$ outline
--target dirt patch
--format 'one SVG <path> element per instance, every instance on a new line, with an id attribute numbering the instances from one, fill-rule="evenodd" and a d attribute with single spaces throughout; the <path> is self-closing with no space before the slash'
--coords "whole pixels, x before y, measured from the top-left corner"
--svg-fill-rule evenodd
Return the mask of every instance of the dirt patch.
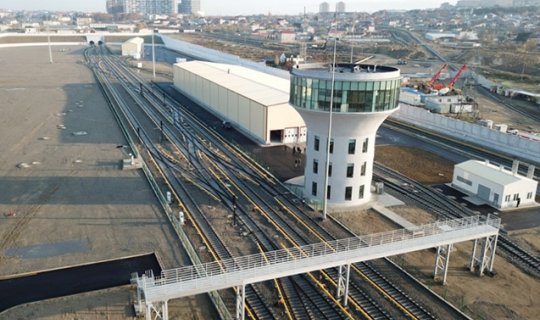
<path id="1" fill-rule="evenodd" d="M 423 184 L 441 184 L 451 182 L 453 173 L 453 169 L 454 163 L 442 157 L 417 148 L 404 147 L 391 145 L 386 146 L 377 146 L 375 154 L 375 161 L 393 169 Z"/>
<path id="2" fill-rule="evenodd" d="M 398 206 L 390 208 L 390 209 L 410 222 L 417 225 L 432 223 L 434 220 L 433 216 L 428 212 L 422 209 L 414 207 L 406 206 Z"/>
<path id="3" fill-rule="evenodd" d="M 540 252 L 540 226 L 539 228 L 535 228 L 523 230 L 509 232 L 509 234 L 519 245 L 532 252 Z"/>

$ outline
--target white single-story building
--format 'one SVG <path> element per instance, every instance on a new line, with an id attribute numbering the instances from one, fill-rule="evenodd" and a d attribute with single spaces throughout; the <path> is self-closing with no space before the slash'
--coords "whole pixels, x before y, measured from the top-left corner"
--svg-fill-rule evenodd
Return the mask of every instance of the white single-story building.
<path id="1" fill-rule="evenodd" d="M 143 53 L 144 47 L 144 39 L 140 37 L 136 37 L 128 40 L 121 45 L 122 52 L 122 56 L 130 56 L 134 58 L 135 59 L 139 59 L 143 56 L 144 52 Z"/>
<path id="2" fill-rule="evenodd" d="M 460 95 L 453 96 L 431 96 L 425 98 L 425 107 L 432 112 L 439 113 L 451 113 L 468 112 L 472 112 L 473 108 L 471 104 L 467 102 L 464 96 Z"/>
<path id="3" fill-rule="evenodd" d="M 198 61 L 175 63 L 173 70 L 175 88 L 183 94 L 198 103 L 223 120 L 229 122 L 236 129 L 246 134 L 249 138 L 262 145 L 305 142 L 307 135 L 306 126 L 301 116 L 289 103 L 290 84 L 289 80 L 236 65 L 224 64 Z"/>
<path id="4" fill-rule="evenodd" d="M 534 204 L 538 182 L 533 179 L 534 167 L 530 167 L 528 175 L 524 176 L 518 174 L 517 170 L 519 163 L 514 163 L 512 171 L 506 169 L 502 166 L 497 166 L 485 161 L 470 160 L 465 162 L 455 165 L 453 175 L 452 186 L 456 189 L 472 196 L 482 199 L 489 205 L 499 209 L 516 208 L 522 206 L 529 206 Z"/>

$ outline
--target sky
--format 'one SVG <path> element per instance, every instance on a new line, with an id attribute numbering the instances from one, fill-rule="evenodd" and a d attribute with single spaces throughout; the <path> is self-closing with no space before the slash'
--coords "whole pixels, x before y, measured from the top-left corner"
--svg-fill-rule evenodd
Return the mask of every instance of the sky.
<path id="1" fill-rule="evenodd" d="M 318 6 L 324 0 L 273 0 L 269 1 L 253 0 L 201 0 L 201 6 L 206 15 L 232 15 L 265 14 L 269 13 L 276 14 L 297 14 L 303 12 L 305 7 L 308 12 L 318 12 Z M 0 0 L 0 9 L 23 10 L 33 10 L 68 11 L 99 12 L 105 12 L 105 0 L 18 0 Z M 399 10 L 410 9 L 437 8 L 444 2 L 449 2 L 454 5 L 457 0 L 433 0 L 429 1 L 409 0 L 405 1 L 391 0 L 356 0 L 354 1 L 345 1 L 347 11 L 356 12 L 372 12 L 384 9 L 395 9 Z M 336 1 L 332 0 L 330 1 L 326 0 L 330 5 L 331 11 L 335 8 Z"/>

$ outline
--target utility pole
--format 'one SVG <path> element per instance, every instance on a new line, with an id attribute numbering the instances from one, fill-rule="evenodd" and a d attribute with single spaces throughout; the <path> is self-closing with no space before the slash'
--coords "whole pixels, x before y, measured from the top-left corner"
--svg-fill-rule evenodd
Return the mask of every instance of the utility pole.
<path id="1" fill-rule="evenodd" d="M 152 34 L 152 54 L 153 72 L 153 78 L 157 77 L 156 76 L 155 65 L 155 42 L 154 38 L 155 34 L 157 31 L 157 29 L 153 29 Z"/>
<path id="2" fill-rule="evenodd" d="M 47 28 L 47 33 L 48 43 L 49 59 L 51 64 L 55 62 L 53 62 L 52 52 L 50 36 L 50 28 L 48 23 Z"/>
<path id="3" fill-rule="evenodd" d="M 325 172 L 324 183 L 323 210 L 323 214 L 322 219 L 326 221 L 327 215 L 327 211 L 328 203 L 327 199 L 328 195 L 328 189 L 330 153 L 331 138 L 332 124 L 333 108 L 334 94 L 335 78 L 336 60 L 336 55 L 337 39 L 338 38 L 334 37 L 334 46 L 333 59 L 332 70 L 331 93 L 328 124 L 327 145 L 326 155 Z"/>

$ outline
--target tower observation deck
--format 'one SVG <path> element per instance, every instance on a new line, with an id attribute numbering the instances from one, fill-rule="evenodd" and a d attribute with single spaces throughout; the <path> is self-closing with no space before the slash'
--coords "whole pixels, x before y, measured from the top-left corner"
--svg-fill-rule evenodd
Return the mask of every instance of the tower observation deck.
<path id="1" fill-rule="evenodd" d="M 330 136 L 330 150 L 328 174 L 327 203 L 332 208 L 344 208 L 362 205 L 371 199 L 371 187 L 376 131 L 385 119 L 398 108 L 401 77 L 399 69 L 386 66 L 347 64 L 336 64 L 333 71 L 331 65 L 318 64 L 305 67 L 301 66 L 293 68 L 291 72 L 290 104 L 301 114 L 308 128 L 308 137 L 306 147 L 306 159 L 304 175 L 305 197 L 313 202 L 322 202 L 324 194 L 330 103 L 332 99 L 332 75 L 334 70 L 334 85 L 332 115 L 332 128 Z"/>

